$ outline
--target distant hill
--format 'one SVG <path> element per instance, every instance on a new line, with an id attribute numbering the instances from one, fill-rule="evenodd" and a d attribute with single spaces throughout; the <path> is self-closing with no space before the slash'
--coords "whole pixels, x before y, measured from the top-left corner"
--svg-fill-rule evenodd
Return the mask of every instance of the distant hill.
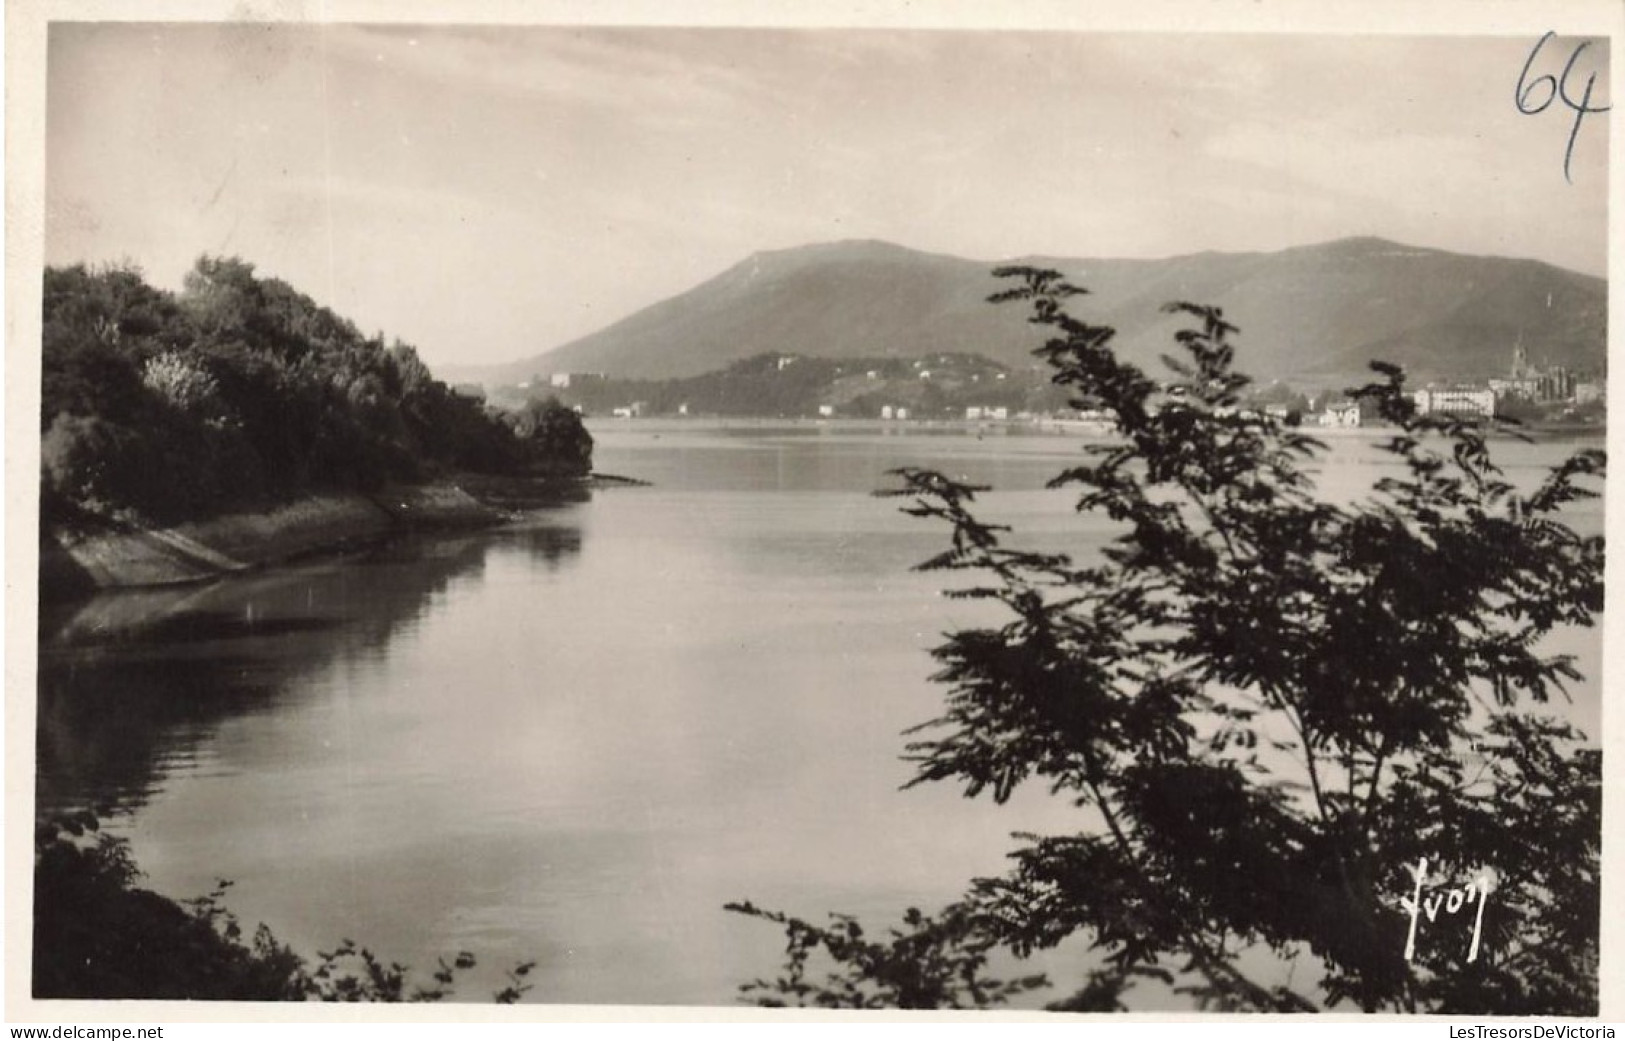
<path id="1" fill-rule="evenodd" d="M 1220 306 L 1238 327 L 1239 366 L 1259 378 L 1327 381 L 1361 376 L 1373 357 L 1402 364 L 1416 379 L 1481 378 L 1506 372 L 1520 336 L 1532 361 L 1601 372 L 1606 354 L 1606 281 L 1530 260 L 1460 255 L 1367 237 L 1265 253 L 1204 253 L 1158 260 L 1027 258 L 997 263 L 1032 263 L 1057 268 L 1093 294 L 1076 301 L 1075 314 L 1118 329 L 1117 346 L 1126 357 L 1155 368 L 1180 323 L 1158 309 L 1176 298 Z M 994 307 L 984 301 L 1000 284 L 989 274 L 996 263 L 924 253 L 879 241 L 844 241 L 755 254 L 709 281 L 545 354 L 478 372 L 489 383 L 517 382 L 539 374 L 594 371 L 622 377 L 669 378 L 708 372 L 765 351 L 823 357 L 917 357 L 937 352 L 975 353 L 1012 366 L 1026 366 L 1042 337 L 1017 306 Z"/>

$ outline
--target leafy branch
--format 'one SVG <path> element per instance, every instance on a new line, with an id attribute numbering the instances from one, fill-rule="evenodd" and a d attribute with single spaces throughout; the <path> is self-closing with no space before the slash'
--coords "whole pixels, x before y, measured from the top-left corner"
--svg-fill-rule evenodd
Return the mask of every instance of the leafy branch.
<path id="1" fill-rule="evenodd" d="M 1077 493 L 1075 510 L 1107 517 L 1115 533 L 1085 560 L 1018 548 L 1009 529 L 977 518 L 977 496 L 989 490 L 913 467 L 896 472 L 905 513 L 947 525 L 949 546 L 919 568 L 974 574 L 980 582 L 951 592 L 1002 606 L 1004 624 L 954 631 L 935 651 L 945 710 L 909 732 L 915 784 L 946 781 L 1002 802 L 1030 780 L 1072 800 L 1081 812 L 1079 834 L 1024 838 L 1005 877 L 976 880 L 945 920 L 974 924 L 974 951 L 1003 947 L 1020 957 L 1082 932 L 1100 960 L 1067 1007 L 1116 1007 L 1135 981 L 1155 977 L 1205 1008 L 1303 1011 L 1348 1003 L 1365 1010 L 1584 1013 L 1595 1008 L 1601 760 L 1573 728 L 1529 711 L 1580 678 L 1572 658 L 1544 650 L 1557 627 L 1591 626 L 1602 607 L 1603 538 L 1574 532 L 1562 509 L 1597 494 L 1607 461 L 1599 450 L 1576 451 L 1526 494 L 1492 461 L 1491 435 L 1516 432 L 1418 412 L 1398 368 L 1377 361 L 1372 381 L 1351 391 L 1391 428 L 1378 446 L 1395 464 L 1359 502 L 1336 504 L 1319 495 L 1312 468 L 1327 446 L 1288 423 L 1242 407 L 1232 325 L 1219 308 L 1178 301 L 1164 309 L 1190 320 L 1160 381 L 1116 356 L 1112 330 L 1071 316 L 1065 303 L 1083 292 L 1051 269 L 1014 266 L 994 273 L 1015 283 L 990 299 L 1024 304 L 1051 336 L 1037 351 L 1075 407 L 1105 411 L 1114 431 L 1049 483 Z M 899 987 L 863 988 L 906 972 L 895 959 L 924 953 L 894 940 L 872 951 L 850 918 L 822 927 L 747 907 L 737 908 L 787 927 L 793 972 L 746 989 L 804 1001 L 901 1000 Z M 1448 878 L 1493 871 L 1500 881 L 1477 960 L 1444 940 L 1405 958 L 1407 868 L 1425 856 Z M 1243 951 L 1316 966 L 1320 978 L 1297 988 L 1241 971 Z M 818 985 L 804 976 L 806 954 L 822 945 L 846 970 Z M 909 1000 L 948 1001 L 944 991 L 920 987 Z"/>

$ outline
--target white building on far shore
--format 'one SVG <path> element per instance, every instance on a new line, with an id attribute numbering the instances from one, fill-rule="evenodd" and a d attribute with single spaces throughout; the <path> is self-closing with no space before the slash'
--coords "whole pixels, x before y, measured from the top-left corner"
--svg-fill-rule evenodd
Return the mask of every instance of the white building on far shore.
<path id="1" fill-rule="evenodd" d="M 1422 414 L 1445 414 L 1466 417 L 1476 416 L 1493 417 L 1496 410 L 1496 392 L 1490 389 L 1430 389 L 1415 391 L 1413 396 L 1418 412 Z"/>
<path id="2" fill-rule="evenodd" d="M 1362 412 L 1360 403 L 1351 401 L 1329 404 L 1320 417 L 1320 425 L 1325 427 L 1344 428 L 1358 427 L 1362 425 Z"/>

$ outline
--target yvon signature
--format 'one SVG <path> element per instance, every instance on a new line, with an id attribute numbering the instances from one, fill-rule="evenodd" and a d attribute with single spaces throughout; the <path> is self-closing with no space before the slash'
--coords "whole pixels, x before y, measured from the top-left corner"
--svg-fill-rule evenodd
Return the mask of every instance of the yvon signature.
<path id="1" fill-rule="evenodd" d="M 1413 895 L 1400 898 L 1400 907 L 1410 915 L 1410 921 L 1405 953 L 1406 961 L 1413 961 L 1421 916 L 1425 914 L 1429 923 L 1435 922 L 1441 910 L 1449 916 L 1470 910 L 1474 915 L 1472 937 L 1467 959 L 1469 963 L 1476 961 L 1479 951 L 1484 911 L 1489 894 L 1494 887 L 1494 876 L 1489 870 L 1483 871 L 1469 884 L 1423 897 L 1428 873 L 1428 859 L 1424 857 L 1413 867 L 1408 866 L 1414 881 Z"/>

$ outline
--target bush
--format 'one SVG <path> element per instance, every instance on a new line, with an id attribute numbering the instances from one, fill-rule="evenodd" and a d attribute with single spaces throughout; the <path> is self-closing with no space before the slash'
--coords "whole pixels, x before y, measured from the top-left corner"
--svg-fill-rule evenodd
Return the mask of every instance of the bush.
<path id="1" fill-rule="evenodd" d="M 552 398 L 544 400 L 532 400 L 511 419 L 514 432 L 523 446 L 527 466 L 535 471 L 554 475 L 583 476 L 590 472 L 594 440 L 576 412 Z"/>
<path id="2" fill-rule="evenodd" d="M 256 1001 L 433 1002 L 451 996 L 457 973 L 475 967 L 475 956 L 462 951 L 449 963 L 442 959 L 426 984 L 411 984 L 407 966 L 380 961 L 372 952 L 348 940 L 319 955 L 314 967 L 278 940 L 264 924 L 245 942 L 239 922 L 221 903 L 231 883 L 222 881 L 213 893 L 181 904 L 135 886 L 141 876 L 124 841 L 99 832 L 98 820 L 82 812 L 41 824 L 36 832 L 33 985 L 35 998 Z M 507 984 L 492 997 L 499 1003 L 515 1003 L 531 988 L 526 979 L 535 963 L 524 963 L 509 971 Z"/>
<path id="3" fill-rule="evenodd" d="M 153 481 L 162 479 L 161 469 L 146 438 L 133 428 L 98 418 L 63 413 L 54 418 L 40 443 L 43 481 L 50 493 L 93 512 L 112 513 L 119 507 L 138 507 L 149 498 Z"/>

